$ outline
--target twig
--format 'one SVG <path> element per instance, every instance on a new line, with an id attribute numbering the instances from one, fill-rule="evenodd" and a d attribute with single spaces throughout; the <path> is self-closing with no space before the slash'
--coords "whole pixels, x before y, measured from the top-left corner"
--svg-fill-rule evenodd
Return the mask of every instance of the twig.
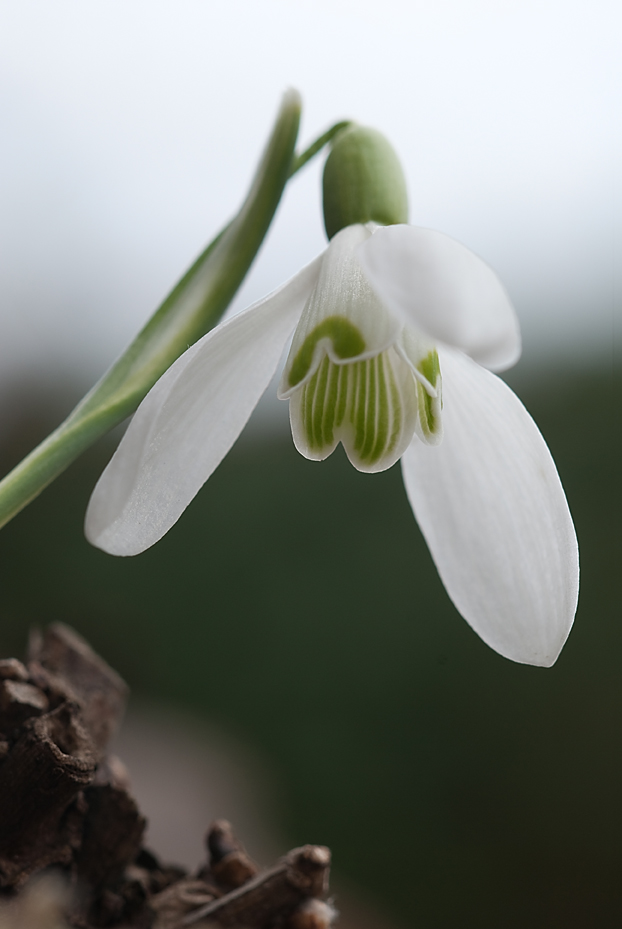
<path id="1" fill-rule="evenodd" d="M 187 915 L 177 926 L 181 929 L 208 918 L 223 926 L 246 925 L 263 925 L 272 915 L 289 908 L 293 909 L 304 899 L 310 897 L 322 897 L 326 893 L 330 861 L 330 850 L 323 846 L 308 845 L 293 850 L 275 867 L 262 873 L 235 890 Z"/>

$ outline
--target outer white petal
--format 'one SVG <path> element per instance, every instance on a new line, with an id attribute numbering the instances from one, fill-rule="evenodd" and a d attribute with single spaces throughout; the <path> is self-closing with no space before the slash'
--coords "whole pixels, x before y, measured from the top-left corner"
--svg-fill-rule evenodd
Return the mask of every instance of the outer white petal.
<path id="1" fill-rule="evenodd" d="M 444 584 L 458 610 L 485 642 L 504 656 L 523 663 L 547 666 L 553 665 L 571 629 L 578 597 L 578 550 L 573 524 L 553 459 L 533 420 L 513 392 L 499 379 L 461 354 L 446 349 L 440 357 L 444 380 L 444 442 L 433 449 L 415 440 L 401 459 L 408 497 Z"/>
<path id="2" fill-rule="evenodd" d="M 518 321 L 505 289 L 492 269 L 481 259 L 459 242 L 437 231 L 413 226 L 396 225 L 380 228 L 358 248 L 357 255 L 366 275 L 385 304 L 405 323 L 423 331 L 431 338 L 460 349 L 480 363 L 493 370 L 502 370 L 514 364 L 520 356 L 521 345 Z"/>
<path id="3" fill-rule="evenodd" d="M 92 544 L 114 555 L 135 555 L 156 543 L 172 526 L 232 446 L 271 379 L 320 269 L 321 256 L 273 294 L 208 333 L 185 353 L 162 376 L 139 407 L 121 443 L 94 490 L 86 515 L 85 534 Z"/>

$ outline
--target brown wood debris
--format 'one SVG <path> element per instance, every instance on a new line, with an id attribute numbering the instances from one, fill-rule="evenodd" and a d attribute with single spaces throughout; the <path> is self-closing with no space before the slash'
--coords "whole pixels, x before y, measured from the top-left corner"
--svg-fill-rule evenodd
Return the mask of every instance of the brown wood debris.
<path id="1" fill-rule="evenodd" d="M 45 916 L 45 880 L 60 881 L 66 892 L 62 906 L 65 925 L 81 929 L 116 927 L 127 929 L 184 929 L 188 927 L 228 927 L 244 929 L 330 929 L 336 914 L 326 899 L 331 852 L 323 846 L 305 846 L 291 851 L 271 869 L 261 871 L 248 855 L 225 819 L 211 823 L 206 838 L 206 861 L 192 874 L 161 863 L 142 844 L 146 822 L 130 792 L 128 774 L 120 760 L 106 754 L 107 743 L 121 722 L 128 693 L 125 683 L 76 632 L 61 624 L 54 624 L 43 633 L 32 634 L 25 665 L 16 659 L 0 659 L 0 902 L 6 905 L 0 914 L 0 927 L 35 923 L 29 914 L 37 901 L 37 927 L 59 929 L 59 891 L 51 896 L 49 923 Z M 14 914 L 8 923 L 2 913 Z"/>

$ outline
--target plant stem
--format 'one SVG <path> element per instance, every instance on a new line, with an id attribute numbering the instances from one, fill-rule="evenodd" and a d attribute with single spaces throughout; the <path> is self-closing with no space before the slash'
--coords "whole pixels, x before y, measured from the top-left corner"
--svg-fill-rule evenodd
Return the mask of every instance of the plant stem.
<path id="1" fill-rule="evenodd" d="M 236 216 L 221 231 L 193 264 L 118 360 L 80 402 L 65 421 L 0 481 L 0 528 L 8 522 L 31 501 L 89 446 L 132 413 L 156 381 L 184 351 L 218 323 L 244 279 L 265 237 L 288 180 L 348 123 L 337 123 L 297 157 L 294 153 L 300 119 L 301 101 L 297 91 L 287 91 L 270 137 L 245 201 Z"/>

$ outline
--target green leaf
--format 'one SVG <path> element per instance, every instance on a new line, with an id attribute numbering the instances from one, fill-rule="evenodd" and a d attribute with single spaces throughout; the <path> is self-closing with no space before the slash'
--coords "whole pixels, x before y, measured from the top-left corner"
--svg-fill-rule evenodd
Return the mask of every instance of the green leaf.
<path id="1" fill-rule="evenodd" d="M 298 92 L 290 90 L 285 95 L 272 132 L 245 201 L 237 214 L 203 252 L 119 359 L 56 430 L 0 482 L 0 526 L 4 525 L 37 495 L 92 443 L 133 412 L 152 386 L 177 357 L 219 321 L 245 277 L 267 232 L 290 174 L 299 125 L 301 102 Z"/>
<path id="2" fill-rule="evenodd" d="M 338 122 L 299 155 L 294 154 L 301 112 L 301 100 L 297 91 L 290 90 L 285 95 L 272 132 L 244 203 L 236 215 L 206 248 L 119 359 L 76 407 L 70 416 L 0 482 L 0 527 L 6 524 L 87 448 L 133 412 L 156 381 L 185 350 L 218 323 L 244 279 L 265 237 L 288 180 L 349 123 Z"/>

